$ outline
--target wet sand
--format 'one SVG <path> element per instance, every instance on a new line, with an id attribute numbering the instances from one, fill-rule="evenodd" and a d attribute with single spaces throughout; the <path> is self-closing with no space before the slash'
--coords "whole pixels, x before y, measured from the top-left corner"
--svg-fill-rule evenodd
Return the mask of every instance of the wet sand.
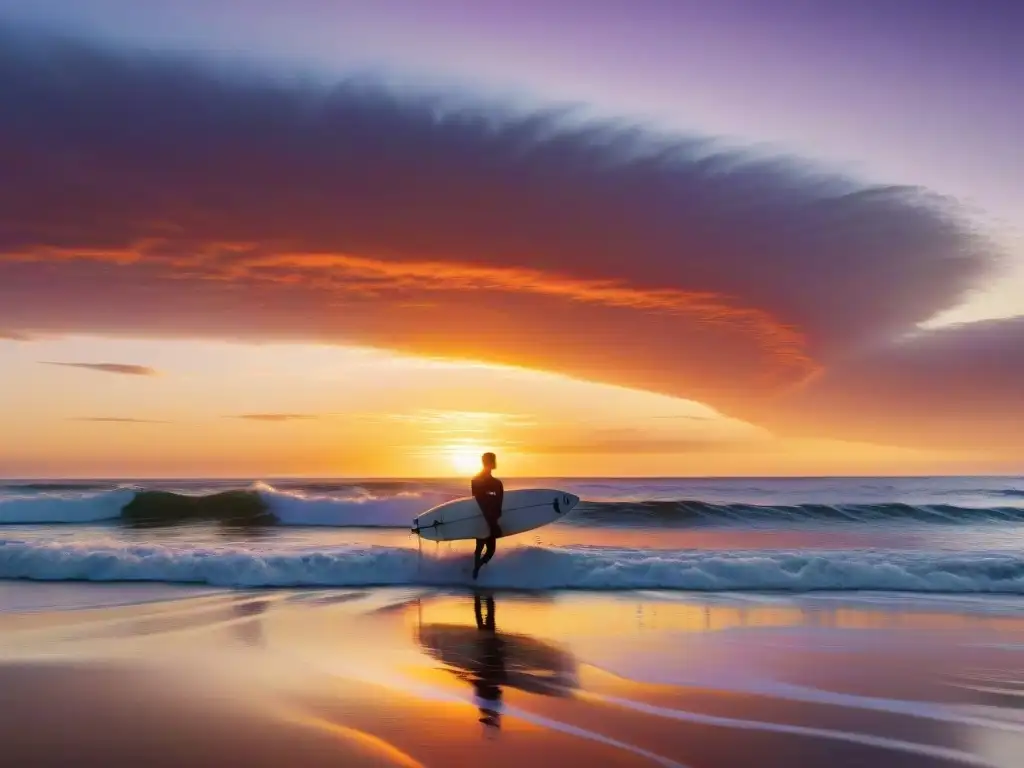
<path id="1" fill-rule="evenodd" d="M 412 589 L 231 591 L 172 589 L 154 592 L 117 586 L 0 583 L 0 742 L 5 766 L 125 765 L 359 766 L 548 765 L 783 766 L 919 766 L 976 765 L 1020 768 L 1024 760 L 1024 603 L 1011 599 L 874 596 L 685 595 L 661 593 L 475 593 Z"/>

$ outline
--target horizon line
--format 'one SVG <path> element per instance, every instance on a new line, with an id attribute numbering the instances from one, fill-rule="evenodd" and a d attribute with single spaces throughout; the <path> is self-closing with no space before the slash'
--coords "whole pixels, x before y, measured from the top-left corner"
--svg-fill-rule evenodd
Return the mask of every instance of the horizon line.
<path id="1" fill-rule="evenodd" d="M 447 475 L 280 475 L 253 476 L 235 475 L 169 475 L 147 476 L 112 475 L 88 475 L 0 476 L 0 485 L 9 483 L 114 481 L 129 482 L 176 481 L 208 481 L 253 483 L 279 481 L 369 481 L 373 482 L 466 481 L 471 475 Z M 799 480 L 844 479 L 887 479 L 1022 478 L 1024 473 L 966 473 L 939 474 L 931 473 L 879 474 L 842 473 L 834 474 L 807 474 L 749 475 L 743 474 L 693 475 L 504 475 L 498 471 L 497 475 L 510 480 L 552 480 L 575 481 L 600 480 L 621 481 L 656 480 Z"/>

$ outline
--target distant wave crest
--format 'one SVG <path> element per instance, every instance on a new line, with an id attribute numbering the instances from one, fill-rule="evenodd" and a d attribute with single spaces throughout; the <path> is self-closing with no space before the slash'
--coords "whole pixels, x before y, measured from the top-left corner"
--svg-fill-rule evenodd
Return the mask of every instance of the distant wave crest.
<path id="1" fill-rule="evenodd" d="M 113 520 L 136 526 L 154 526 L 201 521 L 238 525 L 273 525 L 408 528 L 414 518 L 431 507 L 456 497 L 455 493 L 398 484 L 370 490 L 355 484 L 316 484 L 300 488 L 281 489 L 259 482 L 247 488 L 188 493 L 123 486 L 97 490 L 40 485 L 34 490 L 0 496 L 0 524 L 79 524 Z M 696 499 L 672 501 L 596 501 L 582 503 L 565 521 L 573 525 L 623 527 L 676 527 L 841 524 L 928 523 L 945 525 L 999 523 L 1024 524 L 1024 506 L 1013 506 L 1014 501 L 986 507 L 959 506 L 954 504 L 860 503 L 820 503 L 778 504 L 712 503 Z M 1006 488 L 1002 498 L 1024 498 L 1024 492 Z"/>
<path id="2" fill-rule="evenodd" d="M 1019 498 L 1024 499 L 1024 490 L 1006 488 L 1008 489 L 1000 489 L 989 492 L 995 495 L 1013 498 Z"/>
<path id="3" fill-rule="evenodd" d="M 1024 523 L 1024 507 L 1009 506 L 969 507 L 945 504 L 868 503 L 850 504 L 829 504 L 811 503 L 784 505 L 717 504 L 696 500 L 642 501 L 587 503 L 579 507 L 570 520 L 577 524 L 598 524 L 632 526 L 745 526 L 761 524 L 840 523 L 860 524 L 904 521 L 953 525 L 967 523 Z"/>

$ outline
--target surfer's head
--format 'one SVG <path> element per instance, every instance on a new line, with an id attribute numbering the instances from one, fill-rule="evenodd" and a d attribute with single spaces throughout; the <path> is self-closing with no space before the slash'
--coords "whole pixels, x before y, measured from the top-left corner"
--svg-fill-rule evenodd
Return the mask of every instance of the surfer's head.
<path id="1" fill-rule="evenodd" d="M 487 470 L 491 470 L 495 469 L 497 465 L 496 460 L 496 455 L 492 452 L 485 452 L 481 458 L 483 467 Z"/>

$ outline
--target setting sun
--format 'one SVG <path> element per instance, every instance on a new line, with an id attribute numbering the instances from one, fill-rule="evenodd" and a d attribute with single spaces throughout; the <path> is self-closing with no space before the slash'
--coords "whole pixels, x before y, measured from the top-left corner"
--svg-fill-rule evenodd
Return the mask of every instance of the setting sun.
<path id="1" fill-rule="evenodd" d="M 449 457 L 452 468 L 461 475 L 469 475 L 474 474 L 481 469 L 481 456 L 487 449 L 477 446 L 458 445 L 447 447 L 446 452 Z"/>

